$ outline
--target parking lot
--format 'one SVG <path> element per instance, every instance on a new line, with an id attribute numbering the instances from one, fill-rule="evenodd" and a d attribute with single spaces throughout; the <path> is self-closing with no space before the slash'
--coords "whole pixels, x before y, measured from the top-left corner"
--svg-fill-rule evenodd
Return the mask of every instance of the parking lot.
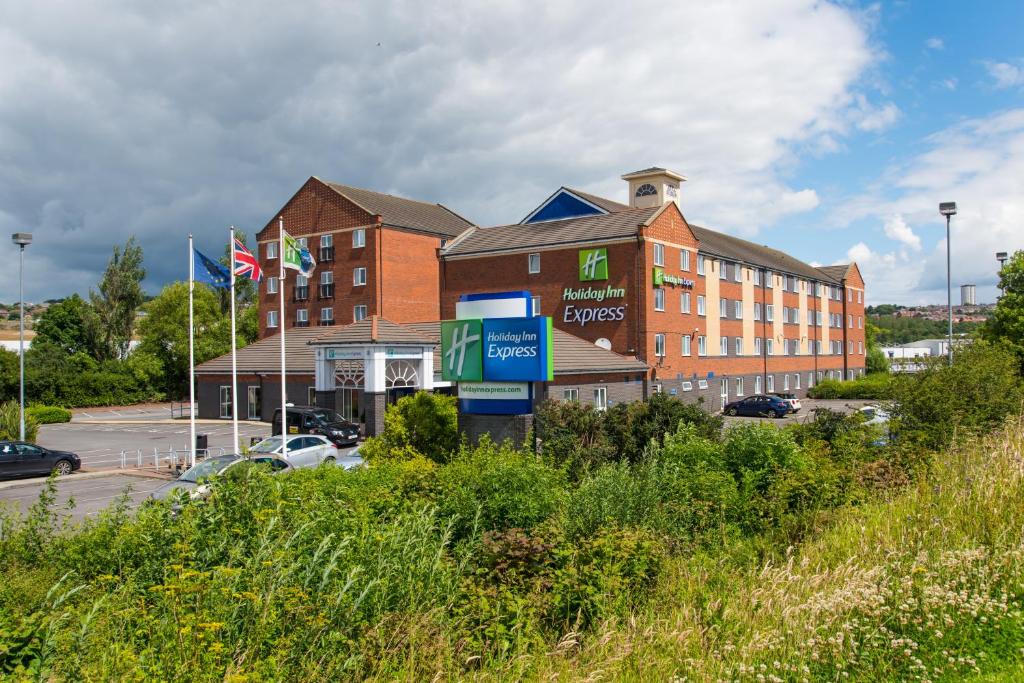
<path id="1" fill-rule="evenodd" d="M 813 420 L 813 411 L 818 408 L 826 408 L 845 413 L 851 413 L 866 405 L 877 403 L 876 401 L 858 400 L 828 400 L 803 398 L 801 402 L 801 410 L 797 413 L 788 415 L 780 419 L 739 416 L 733 417 L 723 415 L 726 427 L 733 425 L 754 422 L 763 422 L 779 426 Z"/>
<path id="2" fill-rule="evenodd" d="M 76 474 L 56 479 L 57 497 L 53 508 L 61 516 L 73 522 L 81 521 L 112 505 L 123 496 L 127 496 L 127 505 L 130 510 L 138 507 L 151 491 L 166 483 L 167 478 L 135 476 L 119 473 L 101 474 Z M 0 482 L 0 505 L 24 512 L 37 500 L 44 484 L 40 479 Z"/>

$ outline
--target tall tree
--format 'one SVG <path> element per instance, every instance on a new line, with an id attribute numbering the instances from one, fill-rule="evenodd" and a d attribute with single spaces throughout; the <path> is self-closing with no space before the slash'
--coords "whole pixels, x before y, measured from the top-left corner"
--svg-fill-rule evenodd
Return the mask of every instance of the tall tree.
<path id="1" fill-rule="evenodd" d="M 1018 250 L 1005 264 L 1000 271 L 999 285 L 1002 292 L 992 315 L 982 329 L 982 336 L 988 339 L 1004 341 L 1015 350 L 1024 368 L 1024 250 Z"/>
<path id="2" fill-rule="evenodd" d="M 145 305 L 145 316 L 140 320 L 138 328 L 140 340 L 139 350 L 151 354 L 160 360 L 164 370 L 165 382 L 164 390 L 171 396 L 181 396 L 187 387 L 189 355 L 188 336 L 188 282 L 176 282 L 166 286 L 159 295 Z M 194 293 L 193 312 L 195 331 L 195 361 L 197 365 L 201 363 L 230 351 L 230 323 L 221 311 L 217 297 L 206 285 L 196 284 Z"/>
<path id="3" fill-rule="evenodd" d="M 99 293 L 90 291 L 90 301 L 96 313 L 94 334 L 97 341 L 97 357 L 101 360 L 126 357 L 129 349 L 137 312 L 144 299 L 141 282 L 145 275 L 142 249 L 131 236 L 122 249 L 116 246 L 99 285 Z"/>
<path id="4" fill-rule="evenodd" d="M 97 340 L 95 335 L 99 328 L 96 312 L 89 303 L 76 294 L 49 306 L 34 324 L 36 334 L 35 343 L 50 343 L 62 349 L 66 354 L 85 353 L 93 357 L 97 356 Z"/>

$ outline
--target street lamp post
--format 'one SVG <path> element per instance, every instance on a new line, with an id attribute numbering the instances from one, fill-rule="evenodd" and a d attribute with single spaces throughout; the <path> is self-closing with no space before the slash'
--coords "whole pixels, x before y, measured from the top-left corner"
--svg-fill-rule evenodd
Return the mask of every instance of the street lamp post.
<path id="1" fill-rule="evenodd" d="M 952 331 L 953 327 L 952 320 L 951 277 L 951 254 L 950 231 L 950 218 L 957 213 L 957 207 L 955 202 L 944 202 L 939 205 L 940 214 L 946 217 L 947 239 L 947 297 L 948 319 L 948 328 L 947 353 L 949 365 L 952 365 Z"/>
<path id="2" fill-rule="evenodd" d="M 996 257 L 1000 267 L 1000 275 L 1001 277 L 1001 272 L 1005 265 L 1005 263 L 1008 258 L 1008 252 L 997 252 Z M 1001 297 L 1004 293 L 1002 286 L 1000 286 L 1000 295 Z"/>
<path id="3" fill-rule="evenodd" d="M 13 243 L 19 246 L 20 255 L 19 270 L 19 302 L 20 307 L 19 330 L 20 394 L 20 418 L 19 441 L 25 441 L 25 363 L 24 332 L 24 295 L 23 278 L 24 256 L 25 247 L 32 243 L 32 233 L 13 233 L 12 238 Z"/>

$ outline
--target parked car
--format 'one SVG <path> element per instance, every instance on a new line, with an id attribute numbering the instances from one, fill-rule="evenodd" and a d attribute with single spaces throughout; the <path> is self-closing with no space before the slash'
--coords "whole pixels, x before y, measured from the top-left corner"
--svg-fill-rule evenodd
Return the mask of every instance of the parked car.
<path id="1" fill-rule="evenodd" d="M 723 411 L 726 415 L 735 416 L 745 416 L 782 418 L 790 412 L 791 408 L 788 402 L 776 396 L 760 394 L 747 397 L 727 404 Z"/>
<path id="2" fill-rule="evenodd" d="M 890 417 L 889 412 L 876 405 L 866 405 L 857 410 L 865 419 L 865 424 L 874 425 L 888 424 Z"/>
<path id="3" fill-rule="evenodd" d="M 802 407 L 800 400 L 794 393 L 784 392 L 776 392 L 771 395 L 779 398 L 787 402 L 790 406 L 790 412 L 795 413 L 799 412 Z"/>
<path id="4" fill-rule="evenodd" d="M 231 468 L 245 462 L 269 466 L 274 474 L 291 470 L 292 466 L 282 458 L 269 454 L 251 457 L 235 454 L 210 457 L 202 460 L 186 470 L 176 479 L 158 488 L 150 493 L 150 500 L 162 500 L 183 491 L 187 492 L 190 499 L 206 498 L 210 490 L 209 481 L 223 474 Z"/>
<path id="5" fill-rule="evenodd" d="M 359 447 L 339 456 L 337 463 L 337 465 L 347 470 L 356 468 L 364 465 L 364 461 L 361 455 Z"/>
<path id="6" fill-rule="evenodd" d="M 250 450 L 250 455 L 261 454 L 272 454 L 284 457 L 291 466 L 296 468 L 309 467 L 315 467 L 325 462 L 333 463 L 339 459 L 339 449 L 326 437 L 322 435 L 305 435 L 288 437 L 288 450 L 286 455 L 282 456 L 283 445 L 281 435 L 270 437 L 254 445 Z"/>
<path id="7" fill-rule="evenodd" d="M 68 475 L 82 466 L 78 455 L 70 452 L 53 450 L 36 445 L 18 441 L 0 441 L 0 478 L 16 477 L 36 475 L 48 475 L 52 472 L 62 475 Z"/>
<path id="8" fill-rule="evenodd" d="M 320 434 L 326 437 L 337 446 L 357 444 L 359 437 L 359 425 L 348 420 L 332 410 L 310 406 L 287 406 L 288 434 Z M 275 436 L 281 434 L 281 424 L 280 409 L 276 409 L 273 416 L 271 433 Z"/>

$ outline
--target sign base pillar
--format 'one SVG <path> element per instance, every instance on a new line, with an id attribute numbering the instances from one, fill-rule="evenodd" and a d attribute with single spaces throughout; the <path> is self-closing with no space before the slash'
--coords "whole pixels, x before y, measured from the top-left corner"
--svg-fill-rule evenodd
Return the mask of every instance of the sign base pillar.
<path id="1" fill-rule="evenodd" d="M 467 437 L 468 443 L 472 446 L 476 444 L 483 435 L 487 434 L 494 443 L 500 444 L 506 441 L 510 441 L 515 448 L 532 447 L 528 442 L 532 432 L 533 424 L 533 414 L 505 415 L 496 415 L 465 413 L 460 411 L 458 418 L 459 431 Z"/>
<path id="2" fill-rule="evenodd" d="M 387 405 L 387 394 L 366 392 L 363 396 L 365 416 L 365 436 L 369 437 L 381 434 L 384 430 L 384 418 Z"/>

